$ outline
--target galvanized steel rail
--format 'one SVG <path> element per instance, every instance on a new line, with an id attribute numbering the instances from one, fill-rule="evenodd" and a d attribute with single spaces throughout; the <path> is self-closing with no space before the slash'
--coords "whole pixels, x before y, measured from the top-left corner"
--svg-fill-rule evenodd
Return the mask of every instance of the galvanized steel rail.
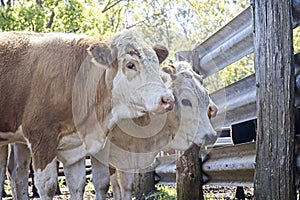
<path id="1" fill-rule="evenodd" d="M 201 74 L 205 77 L 207 77 L 217 72 L 236 61 L 253 52 L 253 26 L 252 28 L 253 20 L 251 7 L 249 7 L 246 9 L 236 17 L 223 27 L 201 44 L 191 51 L 182 51 L 175 54 L 177 60 L 185 60 L 190 61 L 195 71 Z M 300 23 L 300 0 L 293 0 L 293 28 L 297 27 Z"/>
<path id="2" fill-rule="evenodd" d="M 253 186 L 253 182 L 255 166 L 255 142 L 229 146 L 210 149 L 203 152 L 202 151 L 202 155 L 204 162 L 202 167 L 204 172 L 203 177 L 204 182 L 210 185 L 242 186 Z M 157 166 L 155 172 L 160 176 L 162 183 L 175 183 L 176 181 L 175 177 L 176 171 L 176 167 L 175 162 L 171 163 L 171 162 L 168 163 L 164 158 L 160 158 L 160 165 Z"/>
<path id="3" fill-rule="evenodd" d="M 219 71 L 225 67 L 247 55 L 253 52 L 253 30 L 252 25 L 253 21 L 251 7 L 248 8 L 192 51 L 183 51 L 175 54 L 176 60 L 185 60 L 191 63 L 195 71 L 207 77 Z M 203 158 L 206 157 L 203 166 L 204 176 L 204 180 L 210 184 L 215 185 L 240 186 L 253 186 L 253 181 L 255 166 L 255 143 L 247 143 L 245 144 L 214 148 L 203 152 Z M 217 117 L 212 120 L 212 124 L 216 130 L 256 118 L 256 103 L 255 74 L 252 75 L 230 85 L 211 94 L 211 98 L 215 102 L 219 109 Z M 167 163 L 162 156 L 159 162 L 160 164 L 156 168 L 156 172 L 161 178 L 164 183 L 172 183 L 176 182 L 175 178 L 176 170 L 175 162 L 170 162 L 170 156 Z M 295 29 L 300 23 L 300 0 L 293 0 L 293 25 Z M 299 184 L 300 158 L 300 145 L 299 138 L 297 138 L 297 157 L 296 161 L 297 169 L 297 179 L 296 184 Z"/>
<path id="4" fill-rule="evenodd" d="M 222 127 L 228 127 L 233 124 L 235 124 L 257 118 L 256 117 L 256 98 L 255 79 L 255 75 L 253 74 L 249 76 L 230 85 L 211 94 L 210 95 L 211 98 L 215 103 L 218 107 L 218 113 L 216 117 L 212 119 L 212 124 L 215 129 L 218 130 L 222 129 Z"/>
<path id="5" fill-rule="evenodd" d="M 202 166 L 204 172 L 203 177 L 204 182 L 210 185 L 238 186 L 244 186 L 253 187 L 253 183 L 255 167 L 255 157 L 256 155 L 255 142 L 233 145 L 228 146 L 209 149 L 202 152 L 202 159 L 204 160 L 203 167 Z M 164 184 L 176 183 L 175 173 L 176 175 L 176 166 L 175 161 L 176 157 L 172 157 L 163 157 L 159 158 L 159 165 L 157 166 L 155 171 L 159 176 Z M 296 145 L 296 185 L 300 184 L 300 135 L 295 139 Z M 175 160 L 172 163 L 170 159 Z"/>

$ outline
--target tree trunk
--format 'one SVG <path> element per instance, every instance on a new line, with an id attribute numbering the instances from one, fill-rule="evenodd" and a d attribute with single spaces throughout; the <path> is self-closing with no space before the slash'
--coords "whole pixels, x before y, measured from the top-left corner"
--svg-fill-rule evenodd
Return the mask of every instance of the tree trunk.
<path id="1" fill-rule="evenodd" d="M 3 7 L 5 6 L 4 0 L 0 0 L 0 6 Z"/>
<path id="2" fill-rule="evenodd" d="M 55 13 L 53 8 L 53 11 L 52 11 L 48 22 L 46 28 L 51 29 L 52 29 L 52 26 L 54 21 Z M 56 0 L 55 5 L 55 7 L 57 7 L 59 2 L 59 0 Z"/>
<path id="3" fill-rule="evenodd" d="M 200 148 L 196 145 L 194 144 L 186 150 L 182 156 L 178 159 L 176 164 L 177 168 L 176 172 L 177 192 L 177 199 L 180 200 L 203 200 L 202 182 L 201 165 L 201 160 L 199 157 Z"/>
<path id="4" fill-rule="evenodd" d="M 294 69 L 292 65 L 293 52 L 292 45 L 291 0 L 275 0 L 271 1 L 261 0 L 254 0 L 254 48 L 256 76 L 257 94 L 258 127 L 256 150 L 256 170 L 254 183 L 255 189 L 255 198 L 259 200 L 262 199 L 266 200 L 283 199 L 291 200 L 296 198 L 294 182 L 295 169 L 294 150 L 294 86 L 295 82 L 294 73 Z"/>

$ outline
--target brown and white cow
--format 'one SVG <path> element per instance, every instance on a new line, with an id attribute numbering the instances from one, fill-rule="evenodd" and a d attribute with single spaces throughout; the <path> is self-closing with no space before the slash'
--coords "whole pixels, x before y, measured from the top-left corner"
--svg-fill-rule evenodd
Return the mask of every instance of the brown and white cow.
<path id="1" fill-rule="evenodd" d="M 161 114 L 172 109 L 174 100 L 172 95 L 166 88 L 159 75 L 159 65 L 168 55 L 167 49 L 159 45 L 152 48 L 144 42 L 140 34 L 135 31 L 129 30 L 118 35 L 109 41 L 102 41 L 96 38 L 67 34 L 38 34 L 18 32 L 6 32 L 0 33 L 0 144 L 16 141 L 20 141 L 20 136 L 24 138 L 31 152 L 35 174 L 35 182 L 42 199 L 51 199 L 55 191 L 57 175 L 56 168 L 56 158 L 59 146 L 64 138 L 76 132 L 80 139 L 87 154 L 92 154 L 101 150 L 104 146 L 108 132 L 119 120 L 141 116 L 147 113 Z"/>
<path id="2" fill-rule="evenodd" d="M 122 126 L 127 123 L 132 126 L 130 130 L 137 133 L 135 134 L 144 133 L 138 137 L 133 137 L 133 133 L 123 132 L 124 128 L 117 127 L 112 130 L 109 135 L 110 140 L 107 141 L 106 148 L 95 154 L 91 155 L 92 164 L 93 180 L 95 187 L 97 199 L 105 199 L 106 194 L 109 182 L 109 172 L 108 163 L 115 165 L 118 169 L 111 179 L 114 190 L 114 199 L 131 199 L 131 189 L 133 178 L 133 174 L 123 170 L 144 168 L 151 164 L 160 150 L 164 150 L 171 148 L 184 150 L 191 142 L 195 142 L 199 145 L 203 145 L 207 143 L 213 143 L 216 137 L 215 132 L 211 128 L 208 118 L 215 116 L 217 112 L 217 109 L 200 83 L 201 79 L 191 68 L 189 64 L 185 62 L 174 63 L 176 67 L 175 70 L 169 71 L 173 68 L 164 68 L 164 70 L 172 74 L 171 87 L 177 99 L 174 112 L 169 112 L 165 122 L 159 122 L 163 125 L 163 129 L 150 137 L 146 137 L 150 129 L 156 128 L 155 119 L 161 120 L 160 116 L 152 116 L 152 124 L 149 124 L 149 116 L 138 118 L 133 121 L 141 127 L 134 126 L 131 122 L 125 121 L 117 126 Z M 67 136 L 61 141 L 58 151 L 58 159 L 64 163 L 65 174 L 72 199 L 82 199 L 85 181 L 85 161 L 86 152 L 78 134 L 74 133 L 73 135 Z M 162 74 L 162 78 L 166 81 L 170 79 L 170 74 Z M 19 181 L 27 182 L 27 177 L 19 176 Z M 190 68 L 183 71 L 182 66 Z M 178 120 L 183 124 L 181 129 Z M 151 126 L 145 128 L 145 124 Z M 23 190 L 27 190 L 26 184 Z M 176 138 L 177 134 L 182 136 Z M 176 68 L 181 71 L 176 72 Z M 208 141 L 204 141 L 207 137 Z M 129 148 L 124 151 L 127 146 Z"/>
<path id="3" fill-rule="evenodd" d="M 214 143 L 217 136 L 210 123 L 209 118 L 216 116 L 217 108 L 208 95 L 201 83 L 201 77 L 193 71 L 191 66 L 185 62 L 174 62 L 175 71 L 163 70 L 172 74 L 171 88 L 176 100 L 174 110 L 167 114 L 167 123 L 156 136 L 141 140 L 119 130 L 117 134 L 113 132 L 110 147 L 110 163 L 117 168 L 116 172 L 111 181 L 114 189 L 114 193 L 118 199 L 131 199 L 132 190 L 132 186 L 134 178 L 134 174 L 130 172 L 130 168 L 135 170 L 144 169 L 152 163 L 160 150 L 166 150 L 170 149 L 185 150 L 193 143 L 202 146 Z M 155 144 L 149 148 L 148 143 Z M 144 120 L 147 116 L 138 118 Z M 124 138 L 121 140 L 116 140 L 116 138 Z M 124 145 L 126 140 L 126 147 Z M 122 157 L 127 159 L 121 159 Z"/>
<path id="4" fill-rule="evenodd" d="M 182 71 L 173 71 L 171 77 L 170 86 L 176 99 L 175 103 L 174 110 L 167 113 L 165 117 L 156 115 L 140 117 L 132 120 L 122 120 L 110 131 L 105 148 L 96 154 L 91 156 L 92 164 L 93 181 L 96 191 L 97 199 L 104 199 L 108 187 L 109 179 L 109 172 L 108 163 L 117 169 L 116 174 L 112 177 L 111 182 L 114 187 L 114 199 L 131 199 L 133 176 L 130 172 L 146 168 L 153 163 L 158 153 L 162 150 L 175 149 L 186 150 L 192 142 L 202 146 L 213 143 L 217 136 L 210 123 L 209 118 L 216 116 L 217 108 L 210 98 L 201 84 L 201 78 L 193 71 L 188 63 L 184 62 L 179 62 L 174 64 L 177 69 Z M 71 164 L 64 165 L 64 169 L 67 170 L 66 178 L 72 197 L 82 198 L 85 176 L 84 156 L 82 160 Z M 68 144 L 64 144 L 66 145 L 60 149 L 58 158 L 65 163 L 72 159 L 72 155 L 79 155 L 82 147 L 72 148 L 67 148 Z M 190 68 L 184 70 L 180 68 L 182 65 Z M 170 74 L 170 68 L 163 69 Z M 164 73 L 163 77 L 168 76 Z"/>

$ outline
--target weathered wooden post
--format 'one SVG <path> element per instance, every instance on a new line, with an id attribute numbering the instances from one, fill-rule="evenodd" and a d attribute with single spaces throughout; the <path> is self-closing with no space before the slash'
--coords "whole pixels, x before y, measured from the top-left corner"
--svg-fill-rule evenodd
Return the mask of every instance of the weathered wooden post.
<path id="1" fill-rule="evenodd" d="M 259 200 L 272 200 L 276 199 L 289 200 L 295 199 L 294 172 L 294 94 L 294 70 L 292 66 L 293 49 L 292 45 L 291 0 L 275 0 L 271 1 L 261 0 L 254 0 L 254 47 L 257 94 L 258 123 L 256 163 L 256 170 L 254 183 L 255 189 L 255 198 Z"/>
<path id="2" fill-rule="evenodd" d="M 177 199 L 180 200 L 203 200 L 202 179 L 201 165 L 201 161 L 199 157 L 200 148 L 196 145 L 194 144 L 186 150 L 183 155 L 182 154 L 176 163 L 177 168 L 176 172 L 177 194 Z"/>
<path id="3" fill-rule="evenodd" d="M 153 169 L 152 171 L 139 173 L 135 173 L 135 177 L 134 178 L 135 180 L 133 184 L 133 189 L 134 197 L 137 199 L 144 199 L 146 195 L 155 189 L 154 173 Z"/>
<path id="4" fill-rule="evenodd" d="M 177 159 L 176 164 L 176 180 L 177 200 L 204 200 L 203 194 L 203 190 L 202 185 L 203 182 L 202 177 L 202 161 L 199 156 L 200 152 L 200 149 L 197 145 L 193 144 Z M 176 61 L 181 61 L 188 60 L 194 67 L 194 65 L 198 66 L 199 59 L 197 51 L 182 51 L 175 54 Z"/>

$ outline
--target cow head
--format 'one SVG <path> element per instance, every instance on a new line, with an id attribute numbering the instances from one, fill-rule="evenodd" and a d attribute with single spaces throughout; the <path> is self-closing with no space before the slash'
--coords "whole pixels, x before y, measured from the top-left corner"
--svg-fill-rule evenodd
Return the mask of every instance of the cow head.
<path id="1" fill-rule="evenodd" d="M 173 109 L 174 99 L 172 92 L 168 91 L 161 78 L 159 72 L 159 64 L 168 56 L 168 51 L 165 47 L 157 45 L 152 47 L 145 43 L 140 34 L 135 31 L 128 30 L 118 35 L 110 41 L 104 42 L 93 39 L 87 50 L 88 55 L 82 64 L 76 76 L 73 93 L 73 101 L 72 106 L 75 125 L 86 147 L 90 153 L 99 151 L 106 140 L 106 134 L 122 119 L 129 119 L 142 116 L 147 113 L 158 114 L 164 113 Z"/>
<path id="2" fill-rule="evenodd" d="M 136 169 L 145 168 L 151 164 L 158 152 L 167 148 L 171 148 L 181 150 L 185 150 L 193 143 L 200 145 L 204 145 L 214 143 L 217 137 L 216 133 L 212 127 L 209 118 L 215 116 L 217 112 L 217 108 L 210 98 L 207 92 L 201 84 L 202 78 L 193 71 L 188 63 L 184 62 L 179 62 L 171 66 L 163 67 L 161 71 L 161 76 L 164 81 L 166 86 L 171 89 L 175 98 L 175 105 L 173 110 L 167 113 L 166 120 L 160 115 L 147 115 L 134 119 L 129 119 L 121 120 L 110 132 L 108 145 L 110 146 L 110 158 L 109 162 L 115 166 L 122 169 Z M 183 64 L 185 68 L 180 68 Z"/>
<path id="3" fill-rule="evenodd" d="M 122 33 L 113 38 L 110 48 L 108 51 L 109 56 L 100 56 L 107 59 L 97 61 L 100 62 L 112 65 L 116 69 L 112 82 L 112 112 L 113 116 L 116 120 L 141 116 L 148 112 L 156 114 L 164 113 L 173 109 L 174 98 L 171 92 L 168 91 L 159 75 L 159 64 L 164 61 L 168 55 L 168 51 L 165 47 L 158 45 L 151 47 L 144 41 L 139 33 L 133 30 L 129 30 Z M 99 54 L 94 48 L 90 53 L 96 57 L 99 57 Z"/>
<path id="4" fill-rule="evenodd" d="M 175 62 L 173 66 L 169 67 L 163 68 L 163 71 L 171 75 L 172 80 L 170 81 L 174 96 L 176 97 L 176 110 L 174 111 L 179 118 L 179 128 L 172 143 L 172 148 L 185 150 L 192 142 L 201 146 L 214 143 L 216 141 L 217 135 L 210 122 L 209 118 L 216 116 L 217 110 L 216 106 L 209 97 L 208 93 L 202 85 L 202 78 L 197 73 L 193 71 L 189 63 L 185 62 Z"/>

